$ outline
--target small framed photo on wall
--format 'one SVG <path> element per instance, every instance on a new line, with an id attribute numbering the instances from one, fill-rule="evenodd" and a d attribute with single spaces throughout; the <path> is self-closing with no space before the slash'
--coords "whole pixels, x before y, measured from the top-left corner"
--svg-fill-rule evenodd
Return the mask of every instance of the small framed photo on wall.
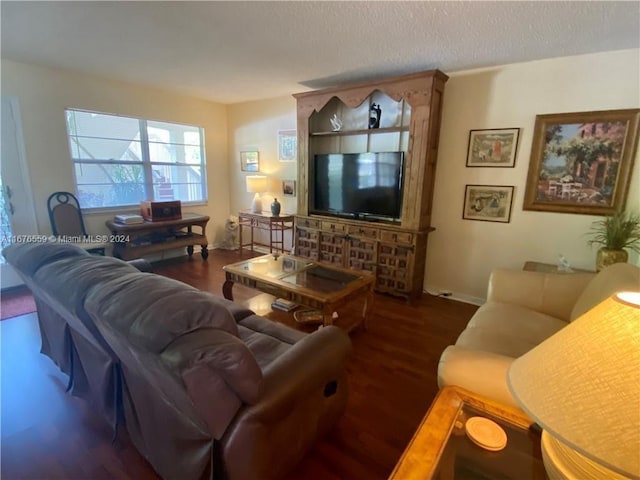
<path id="1" fill-rule="evenodd" d="M 240 151 L 241 171 L 250 172 L 259 172 L 259 151 Z"/>
<path id="2" fill-rule="evenodd" d="M 496 222 L 509 223 L 510 219 L 514 188 L 514 186 L 467 185 L 466 184 L 463 213 L 463 219 Z"/>
<path id="3" fill-rule="evenodd" d="M 466 167 L 501 167 L 510 168 L 515 166 L 515 162 L 519 133 L 520 128 L 506 128 L 504 129 L 482 130 L 470 130 L 467 160 Z"/>
<path id="4" fill-rule="evenodd" d="M 295 197 L 296 195 L 296 181 L 294 180 L 283 180 L 282 183 L 283 195 L 286 196 L 290 196 Z"/>
<path id="5" fill-rule="evenodd" d="M 281 162 L 296 162 L 297 158 L 297 134 L 296 130 L 285 130 L 281 131 L 278 131 L 278 160 Z"/>

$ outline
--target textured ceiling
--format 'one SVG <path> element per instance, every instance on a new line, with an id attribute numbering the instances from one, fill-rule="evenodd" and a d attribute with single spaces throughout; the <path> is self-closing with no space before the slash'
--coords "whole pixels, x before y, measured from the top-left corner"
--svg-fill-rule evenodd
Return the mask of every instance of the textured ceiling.
<path id="1" fill-rule="evenodd" d="M 15 2 L 2 0 L 1 5 L 1 57 L 23 62 L 75 70 L 119 80 L 158 87 L 226 103 L 272 97 L 359 80 L 436 68 L 446 72 L 547 58 L 640 47 L 640 2 L 331 2 L 313 1 L 291 2 Z"/>

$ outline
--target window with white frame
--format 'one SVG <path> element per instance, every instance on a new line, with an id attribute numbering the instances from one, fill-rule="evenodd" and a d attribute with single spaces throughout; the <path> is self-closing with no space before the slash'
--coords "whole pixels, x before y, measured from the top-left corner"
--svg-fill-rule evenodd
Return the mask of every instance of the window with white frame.
<path id="1" fill-rule="evenodd" d="M 163 122 L 81 110 L 66 109 L 69 146 L 74 168 L 77 195 L 82 209 L 92 209 L 138 205 L 141 200 L 167 201 L 180 199 L 183 203 L 207 201 L 204 143 L 204 129 L 197 126 Z"/>

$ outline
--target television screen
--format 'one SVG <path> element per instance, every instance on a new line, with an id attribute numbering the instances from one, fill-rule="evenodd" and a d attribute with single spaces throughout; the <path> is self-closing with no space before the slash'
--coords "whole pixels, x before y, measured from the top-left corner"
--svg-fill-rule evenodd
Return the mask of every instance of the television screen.
<path id="1" fill-rule="evenodd" d="M 403 152 L 381 152 L 375 153 L 315 154 L 313 170 L 313 184 L 312 213 L 347 214 L 356 218 L 379 217 L 390 219 L 400 219 L 402 198 Z"/>

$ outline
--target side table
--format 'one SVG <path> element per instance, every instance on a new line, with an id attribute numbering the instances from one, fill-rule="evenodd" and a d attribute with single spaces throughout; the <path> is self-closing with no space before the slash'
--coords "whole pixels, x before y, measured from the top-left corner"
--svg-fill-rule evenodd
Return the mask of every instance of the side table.
<path id="1" fill-rule="evenodd" d="M 527 416 L 517 410 L 482 397 L 459 387 L 448 386 L 441 389 L 388 480 L 399 480 L 475 478 L 487 478 L 544 480 L 548 478 L 542 462 L 540 443 L 541 433 Z M 497 452 L 487 451 L 471 441 L 465 433 L 465 423 L 469 417 L 480 416 L 488 418 L 499 424 L 507 433 L 507 446 L 502 450 Z"/>
<path id="2" fill-rule="evenodd" d="M 244 210 L 239 212 L 238 216 L 239 220 L 239 253 L 242 254 L 243 247 L 249 247 L 252 253 L 255 245 L 269 247 L 269 253 L 278 252 L 285 253 L 291 250 L 293 246 L 293 237 L 294 215 L 284 213 L 276 217 L 268 212 L 254 213 L 248 210 Z M 254 229 L 261 230 L 269 232 L 269 243 L 260 243 L 254 240 Z M 284 235 L 285 231 L 292 231 L 291 249 L 287 250 L 284 247 Z M 250 240 L 247 244 L 243 242 L 243 227 L 248 227 L 250 230 Z"/>
<path id="3" fill-rule="evenodd" d="M 531 271 L 545 273 L 574 273 L 578 272 L 583 273 L 595 273 L 595 271 L 575 268 L 571 267 L 572 272 L 567 272 L 559 271 L 557 265 L 544 263 L 535 261 L 526 261 L 523 267 L 523 271 Z"/>

